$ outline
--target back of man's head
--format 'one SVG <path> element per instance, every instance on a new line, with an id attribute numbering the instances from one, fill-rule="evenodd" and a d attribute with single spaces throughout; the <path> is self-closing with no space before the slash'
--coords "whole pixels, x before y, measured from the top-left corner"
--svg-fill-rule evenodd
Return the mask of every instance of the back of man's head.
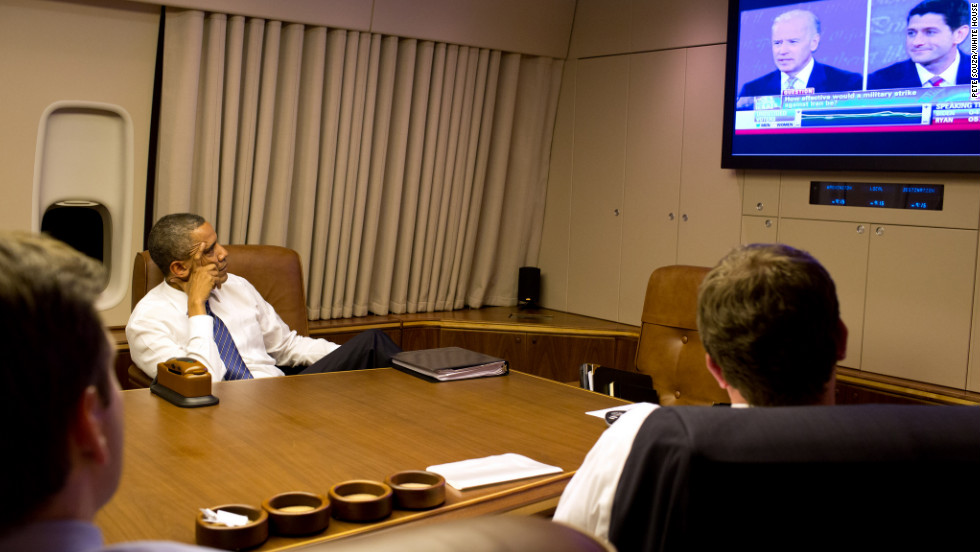
<path id="1" fill-rule="evenodd" d="M 698 304 L 698 326 L 703 344 L 711 359 L 720 367 L 725 380 L 751 404 L 757 406 L 818 404 L 824 396 L 845 338 L 839 319 L 839 306 L 834 283 L 829 274 L 815 259 L 805 252 L 780 244 L 754 244 L 736 248 L 708 273 L 701 285 Z"/>
<path id="2" fill-rule="evenodd" d="M 65 484 L 70 467 L 68 428 L 85 389 L 94 384 L 103 400 L 108 400 L 111 381 L 108 369 L 111 351 L 99 317 L 92 304 L 104 285 L 104 272 L 100 264 L 62 243 L 47 237 L 22 233 L 0 232 L 0 334 L 6 355 L 0 366 L 0 387 L 6 390 L 4 400 L 0 402 L 0 418 L 6 420 L 4 476 L 0 478 L 0 534 L 36 514 Z"/>
<path id="3" fill-rule="evenodd" d="M 191 254 L 191 250 L 194 244 L 190 234 L 207 221 L 199 215 L 188 213 L 176 213 L 164 216 L 153 225 L 148 237 L 148 248 L 151 258 L 165 276 L 169 275 L 171 262 L 187 259 Z"/>
<path id="4" fill-rule="evenodd" d="M 911 9 L 907 18 L 907 23 L 914 16 L 923 16 L 931 13 L 941 15 L 951 30 L 954 30 L 969 23 L 970 12 L 966 2 L 963 0 L 924 0 Z"/>

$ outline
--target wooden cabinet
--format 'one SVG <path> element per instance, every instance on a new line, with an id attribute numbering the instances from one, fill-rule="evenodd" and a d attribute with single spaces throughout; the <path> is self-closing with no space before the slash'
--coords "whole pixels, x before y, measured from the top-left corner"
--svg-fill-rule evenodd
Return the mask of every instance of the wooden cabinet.
<path id="1" fill-rule="evenodd" d="M 973 268 L 976 262 L 977 231 L 945 228 L 927 228 L 866 222 L 842 222 L 781 219 L 779 230 L 779 241 L 807 250 L 825 265 L 837 284 L 843 320 L 849 329 L 848 352 L 841 365 L 873 372 L 923 381 L 963 389 L 966 383 L 973 296 Z"/>
<path id="2" fill-rule="evenodd" d="M 741 230 L 740 243 L 744 244 L 759 243 L 772 243 L 777 242 L 778 219 L 776 217 L 756 216 L 743 216 Z"/>
<path id="3" fill-rule="evenodd" d="M 720 168 L 724 98 L 723 86 L 713 85 L 725 71 L 725 45 L 686 48 L 685 86 L 682 161 L 680 187 L 680 215 L 676 264 L 701 266 L 713 266 L 732 248 L 738 244 L 741 195 L 736 171 Z M 660 132 L 660 128 L 653 128 L 652 132 Z"/>
<path id="4" fill-rule="evenodd" d="M 866 223 L 856 223 L 794 219 L 780 219 L 778 241 L 808 251 L 828 270 L 835 282 L 841 311 L 841 317 L 849 331 L 846 356 L 839 365 L 860 369 L 863 342 L 865 294 L 867 286 L 867 275 L 869 235 Z"/>
<path id="5" fill-rule="evenodd" d="M 825 266 L 836 282 L 842 318 L 849 331 L 846 357 L 839 364 L 844 367 L 966 390 L 970 370 L 971 324 L 973 317 L 978 246 L 977 211 L 980 201 L 975 182 L 946 181 L 944 210 L 925 212 L 865 207 L 841 207 L 809 204 L 809 178 L 805 175 L 783 176 L 778 195 L 773 194 L 771 178 L 758 179 L 751 173 L 746 176 L 742 235 L 754 241 L 779 241 L 808 251 Z M 760 221 L 776 218 L 776 240 L 768 240 L 768 233 L 759 229 Z M 768 210 L 778 197 L 778 218 L 755 215 L 759 210 Z M 909 177 L 887 177 L 878 181 L 900 181 Z M 834 176 L 820 175 L 813 180 L 834 180 Z"/>
<path id="6" fill-rule="evenodd" d="M 923 381 L 963 389 L 966 384 L 977 248 L 977 231 L 946 228 L 923 228 L 895 225 L 869 224 L 870 239 L 868 273 L 868 289 L 865 307 L 865 332 L 861 368 L 867 371 Z"/>
<path id="7" fill-rule="evenodd" d="M 624 369 L 633 369 L 639 328 L 579 315 L 543 309 L 531 312 L 505 307 L 487 308 L 440 313 L 405 315 L 402 330 L 402 346 L 406 350 L 456 346 L 507 359 L 512 369 L 564 382 L 577 382 L 579 366 L 583 363 L 593 363 Z"/>
<path id="8" fill-rule="evenodd" d="M 552 271 L 567 275 L 566 310 L 634 325 L 639 324 L 648 277 L 657 267 L 673 264 L 712 265 L 738 241 L 740 195 L 735 171 L 720 169 L 718 163 L 706 163 L 704 159 L 720 159 L 723 88 L 700 85 L 724 73 L 724 45 L 578 60 L 576 71 L 571 180 L 569 190 L 569 229 L 567 266 Z M 550 267 L 543 266 L 546 280 Z"/>
<path id="9" fill-rule="evenodd" d="M 619 287 L 623 223 L 624 173 L 626 154 L 627 97 L 629 60 L 625 55 L 583 60 L 578 63 L 575 102 L 574 138 L 571 183 L 570 211 L 567 294 L 568 310 L 590 316 L 613 320 L 618 319 Z"/>

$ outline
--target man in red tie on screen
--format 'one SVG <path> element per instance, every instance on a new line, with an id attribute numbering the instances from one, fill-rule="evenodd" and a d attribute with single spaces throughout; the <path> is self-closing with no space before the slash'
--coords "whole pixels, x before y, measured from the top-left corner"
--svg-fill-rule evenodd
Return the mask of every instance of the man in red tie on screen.
<path id="1" fill-rule="evenodd" d="M 964 0 L 925 0 L 917 5 L 909 12 L 906 30 L 906 50 L 910 58 L 888 66 L 868 75 L 868 89 L 912 88 L 963 85 L 970 82 L 970 58 L 959 51 L 959 46 L 969 35 L 969 8 Z"/>

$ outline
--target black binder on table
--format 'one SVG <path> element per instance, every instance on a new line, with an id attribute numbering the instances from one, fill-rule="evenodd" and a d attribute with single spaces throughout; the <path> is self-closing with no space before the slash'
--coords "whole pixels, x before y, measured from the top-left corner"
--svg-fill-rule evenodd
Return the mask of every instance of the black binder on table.
<path id="1" fill-rule="evenodd" d="M 483 377 L 496 376 L 507 374 L 509 370 L 507 361 L 503 359 L 457 347 L 442 348 L 400 352 L 393 357 L 392 361 L 395 367 L 410 371 L 425 378 L 437 381 L 450 381 Z"/>

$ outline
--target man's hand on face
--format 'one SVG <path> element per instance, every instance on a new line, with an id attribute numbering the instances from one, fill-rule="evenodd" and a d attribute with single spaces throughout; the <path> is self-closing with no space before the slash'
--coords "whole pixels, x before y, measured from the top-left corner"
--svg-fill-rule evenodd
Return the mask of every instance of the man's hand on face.
<path id="1" fill-rule="evenodd" d="M 203 258 L 202 253 L 206 245 L 203 241 L 194 246 L 190 263 L 190 272 L 186 281 L 177 281 L 179 285 L 188 296 L 188 316 L 207 313 L 204 306 L 213 289 L 221 287 L 220 272 L 216 264 Z"/>

